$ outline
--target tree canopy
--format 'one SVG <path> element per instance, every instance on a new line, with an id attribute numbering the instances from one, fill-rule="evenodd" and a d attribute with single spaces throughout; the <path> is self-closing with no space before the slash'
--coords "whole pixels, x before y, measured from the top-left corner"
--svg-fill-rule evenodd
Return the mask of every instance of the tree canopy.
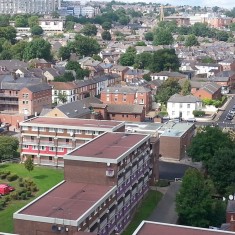
<path id="1" fill-rule="evenodd" d="M 33 27 L 32 25 L 31 31 L 32 35 L 39 35 L 43 34 L 43 30 L 41 26 L 35 25 Z"/>
<path id="2" fill-rule="evenodd" d="M 156 101 L 160 103 L 166 104 L 170 97 L 175 94 L 180 93 L 181 89 L 180 84 L 179 86 L 178 80 L 171 78 L 169 78 L 165 81 L 164 81 L 160 87 L 158 92 L 155 98 L 156 98 Z"/>
<path id="3" fill-rule="evenodd" d="M 19 142 L 17 138 L 9 136 L 0 136 L 0 161 L 11 158 L 18 157 L 17 154 L 17 150 L 19 146 Z"/>
<path id="4" fill-rule="evenodd" d="M 196 169 L 191 168 L 187 170 L 183 178 L 183 181 L 179 192 L 176 197 L 176 209 L 179 216 L 179 220 L 180 224 L 193 226 L 200 227 L 210 227 L 208 225 L 217 226 L 224 222 L 225 212 L 225 206 L 224 202 L 220 201 L 213 201 L 212 197 L 213 191 L 213 183 L 211 186 L 210 182 L 204 179 L 203 174 Z M 214 219 L 214 215 L 218 217 L 216 218 L 220 218 L 220 221 Z M 220 211 L 220 214 L 215 214 Z M 218 210 L 220 208 L 223 210 Z"/>
<path id="5" fill-rule="evenodd" d="M 86 24 L 82 30 L 81 29 L 81 33 L 82 33 L 86 36 L 95 36 L 97 33 L 97 27 L 95 25 L 91 24 Z"/>
<path id="6" fill-rule="evenodd" d="M 28 61 L 31 59 L 38 58 L 42 58 L 47 60 L 51 60 L 52 57 L 51 52 L 51 44 L 43 39 L 42 38 L 38 38 L 33 40 L 27 44 L 24 51 L 23 58 L 24 59 L 27 61 Z"/>
<path id="7" fill-rule="evenodd" d="M 105 31 L 103 32 L 102 32 L 101 36 L 103 40 L 105 40 L 110 41 L 111 39 L 111 35 L 109 31 Z"/>
<path id="8" fill-rule="evenodd" d="M 68 43 L 68 49 L 69 47 L 71 51 L 76 53 L 81 56 L 92 56 L 100 51 L 100 46 L 96 40 L 92 38 L 86 37 L 78 34 L 75 38 L 75 41 L 71 42 Z"/>
<path id="9" fill-rule="evenodd" d="M 195 35 L 193 34 L 191 34 L 187 36 L 185 42 L 185 46 L 190 46 L 188 47 L 193 46 L 198 46 L 199 44 L 199 43 Z"/>
<path id="10" fill-rule="evenodd" d="M 172 35 L 170 31 L 167 29 L 162 28 L 158 28 L 156 31 L 155 35 L 154 36 L 153 45 L 170 45 L 172 44 L 174 40 Z"/>

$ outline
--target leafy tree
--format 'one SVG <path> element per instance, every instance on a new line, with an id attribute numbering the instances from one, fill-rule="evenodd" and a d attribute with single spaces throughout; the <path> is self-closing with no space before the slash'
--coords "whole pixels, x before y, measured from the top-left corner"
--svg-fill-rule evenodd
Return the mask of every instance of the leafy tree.
<path id="1" fill-rule="evenodd" d="M 0 27 L 4 27 L 9 26 L 10 15 L 6 15 L 2 14 L 1 16 L 0 14 Z"/>
<path id="2" fill-rule="evenodd" d="M 43 30 L 41 26 L 37 25 L 36 25 L 32 27 L 31 30 L 32 35 L 39 35 L 43 34 Z"/>
<path id="3" fill-rule="evenodd" d="M 120 61 L 119 61 L 121 65 L 126 66 L 130 66 L 134 64 L 136 53 L 136 49 L 133 47 L 128 47 L 126 51 L 126 53 L 122 54 L 120 58 Z"/>
<path id="4" fill-rule="evenodd" d="M 164 81 L 160 87 L 158 92 L 155 98 L 156 98 L 156 101 L 161 103 L 166 104 L 170 97 L 175 94 L 180 93 L 181 89 L 181 88 L 177 80 L 172 78 L 170 78 L 165 81 Z"/>
<path id="5" fill-rule="evenodd" d="M 24 163 L 25 168 L 30 172 L 31 171 L 34 169 L 34 163 L 32 157 L 27 157 L 27 158 Z"/>
<path id="6" fill-rule="evenodd" d="M 22 60 L 23 59 L 23 55 L 25 48 L 26 47 L 28 43 L 27 42 L 22 40 L 22 41 L 17 42 L 14 46 L 13 44 L 10 50 L 13 58 L 16 59 Z"/>
<path id="7" fill-rule="evenodd" d="M 0 27 L 0 38 L 5 38 L 3 39 L 8 40 L 12 42 L 13 43 L 15 42 L 16 34 L 16 30 L 15 28 L 11 26 L 6 26 L 8 27 Z"/>
<path id="8" fill-rule="evenodd" d="M 177 37 L 177 41 L 178 41 L 180 42 L 185 41 L 185 37 L 182 35 L 180 35 Z"/>
<path id="9" fill-rule="evenodd" d="M 57 11 L 53 11 L 51 14 L 52 18 L 59 18 L 60 16 L 60 15 Z"/>
<path id="10" fill-rule="evenodd" d="M 110 41 L 111 39 L 111 35 L 109 31 L 104 31 L 104 33 L 103 31 L 101 35 L 103 40 L 105 40 Z"/>
<path id="11" fill-rule="evenodd" d="M 215 7 L 212 7 L 213 12 L 218 12 L 219 8 L 218 6 L 213 6 Z"/>
<path id="12" fill-rule="evenodd" d="M 217 150 L 214 155 L 209 162 L 208 172 L 210 176 L 214 183 L 215 187 L 219 193 L 223 194 L 226 193 L 226 189 L 235 182 L 235 174 L 234 170 L 235 168 L 235 148 L 231 149 L 224 147 Z"/>
<path id="13" fill-rule="evenodd" d="M 33 40 L 27 44 L 24 51 L 23 58 L 24 59 L 27 61 L 31 59 L 38 58 L 43 58 L 47 60 L 49 60 L 52 58 L 50 48 L 51 50 L 51 44 L 43 39 L 42 38 L 38 38 Z"/>
<path id="14" fill-rule="evenodd" d="M 34 15 L 28 18 L 28 24 L 31 29 L 33 26 L 38 26 L 39 22 L 39 17 Z"/>
<path id="15" fill-rule="evenodd" d="M 92 38 L 86 37 L 81 35 L 77 35 L 75 38 L 75 41 L 69 43 L 68 46 L 71 50 L 82 56 L 92 56 L 100 51 L 100 46 L 96 40 Z"/>
<path id="16" fill-rule="evenodd" d="M 195 161 L 202 161 L 203 164 L 207 171 L 210 164 L 210 162 L 215 155 L 215 153 L 219 151 L 219 149 L 228 148 L 233 148 L 233 143 L 228 133 L 224 133 L 220 128 L 216 127 L 211 127 L 207 126 L 198 130 L 197 134 L 192 140 L 191 144 L 188 149 L 187 152 L 190 157 Z"/>
<path id="17" fill-rule="evenodd" d="M 191 93 L 191 85 L 189 80 L 185 80 L 183 84 L 182 89 L 181 91 L 182 95 L 187 96 L 185 95 L 190 95 Z"/>
<path id="18" fill-rule="evenodd" d="M 11 42 L 7 40 L 6 39 L 2 45 L 2 49 L 5 50 L 10 50 L 12 46 Z"/>
<path id="19" fill-rule="evenodd" d="M 102 28 L 105 30 L 109 30 L 113 27 L 112 26 L 111 22 L 107 21 L 106 20 L 103 24 L 102 22 Z"/>
<path id="20" fill-rule="evenodd" d="M 181 35 L 187 35 L 192 33 L 192 27 L 182 26 L 180 27 L 178 27 L 177 30 L 178 34 Z"/>
<path id="21" fill-rule="evenodd" d="M 0 54 L 0 60 L 8 60 L 12 59 L 12 55 L 9 50 L 3 50 Z"/>
<path id="22" fill-rule="evenodd" d="M 182 184 L 179 192 L 176 197 L 176 209 L 178 213 L 180 223 L 186 225 L 194 226 L 199 227 L 208 227 L 210 224 L 210 215 L 212 208 L 213 203 L 207 183 L 204 179 L 202 174 L 196 169 L 188 169 L 184 175 Z"/>
<path id="23" fill-rule="evenodd" d="M 217 31 L 216 34 L 216 39 L 220 41 L 228 41 L 229 36 L 228 32 L 224 31 Z"/>
<path id="24" fill-rule="evenodd" d="M 128 16 L 124 15 L 120 17 L 118 21 L 121 25 L 126 25 L 130 22 L 130 18 Z"/>
<path id="25" fill-rule="evenodd" d="M 142 52 L 144 53 L 137 54 L 135 57 L 135 65 L 134 63 L 135 68 L 142 69 L 148 69 L 150 64 L 152 63 L 153 55 L 151 53 L 147 52 Z"/>
<path id="26" fill-rule="evenodd" d="M 158 24 L 158 28 L 166 29 L 170 32 L 172 32 L 170 33 L 176 32 L 177 26 L 177 22 L 175 21 L 160 21 Z"/>
<path id="27" fill-rule="evenodd" d="M 85 70 L 81 68 L 80 64 L 76 61 L 69 61 L 66 66 L 66 68 L 65 66 L 66 70 L 72 70 L 76 72 L 76 79 L 80 79 L 78 80 L 84 79 L 85 76 L 89 76 L 89 71 L 85 69 Z"/>
<path id="28" fill-rule="evenodd" d="M 148 41 L 153 41 L 154 37 L 154 36 L 153 32 L 148 32 L 143 36 L 145 36 L 145 40 Z"/>
<path id="29" fill-rule="evenodd" d="M 147 46 L 145 42 L 141 41 L 137 41 L 139 42 L 136 42 L 135 46 Z"/>
<path id="30" fill-rule="evenodd" d="M 95 36 L 97 33 L 97 29 L 95 25 L 90 24 L 86 24 L 82 30 L 81 29 L 81 33 L 82 33 L 86 36 Z"/>
<path id="31" fill-rule="evenodd" d="M 155 45 L 170 45 L 172 44 L 174 40 L 172 35 L 170 31 L 166 29 L 160 28 L 156 31 L 156 35 L 155 33 L 153 43 Z"/>
<path id="32" fill-rule="evenodd" d="M 11 158 L 18 157 L 17 152 L 17 150 L 19 146 L 19 142 L 17 138 L 9 136 L 0 136 L 0 161 Z"/>
<path id="33" fill-rule="evenodd" d="M 174 49 L 161 49 L 153 53 L 152 60 L 152 62 L 149 67 L 152 72 L 159 72 L 165 70 L 169 70 L 178 71 L 180 64 L 178 57 L 176 54 Z"/>
<path id="34" fill-rule="evenodd" d="M 201 59 L 202 64 L 203 63 L 209 63 L 207 64 L 211 63 L 215 63 L 215 60 L 212 58 L 208 56 L 207 56 Z"/>
<path id="35" fill-rule="evenodd" d="M 15 19 L 15 27 L 27 27 L 28 25 L 28 21 L 26 16 L 24 15 L 17 15 Z"/>
<path id="36" fill-rule="evenodd" d="M 102 59 L 98 54 L 97 56 L 96 54 L 92 56 L 93 59 L 98 61 L 102 61 Z"/>
<path id="37" fill-rule="evenodd" d="M 66 21 L 65 26 L 66 31 L 74 30 L 74 27 L 75 23 L 71 21 Z"/>
<path id="38" fill-rule="evenodd" d="M 63 60 L 69 59 L 70 57 L 70 53 L 71 55 L 70 50 L 68 47 L 65 46 L 63 47 L 64 46 L 60 47 L 58 53 L 58 57 L 62 59 Z"/>
<path id="39" fill-rule="evenodd" d="M 235 23 L 231 23 L 229 26 L 230 30 L 233 32 L 235 32 Z"/>
<path id="40" fill-rule="evenodd" d="M 194 36 L 199 36 L 204 37 L 208 36 L 208 33 L 210 30 L 206 24 L 204 23 L 195 23 L 192 27 L 192 34 L 196 35 Z"/>
<path id="41" fill-rule="evenodd" d="M 60 92 L 58 95 L 58 97 L 57 97 L 60 102 L 64 104 L 65 103 L 67 102 L 67 95 Z"/>
<path id="42" fill-rule="evenodd" d="M 195 35 L 191 34 L 189 35 L 188 35 L 185 41 L 185 46 L 190 46 L 188 47 L 195 46 L 199 45 L 199 43 Z"/>
<path id="43" fill-rule="evenodd" d="M 151 78 L 149 74 L 144 74 L 143 77 L 144 80 L 148 82 L 151 81 Z"/>
<path id="44" fill-rule="evenodd" d="M 71 72 L 66 72 L 62 75 L 57 77 L 55 77 L 54 81 L 59 82 L 70 82 L 75 80 L 75 78 Z"/>

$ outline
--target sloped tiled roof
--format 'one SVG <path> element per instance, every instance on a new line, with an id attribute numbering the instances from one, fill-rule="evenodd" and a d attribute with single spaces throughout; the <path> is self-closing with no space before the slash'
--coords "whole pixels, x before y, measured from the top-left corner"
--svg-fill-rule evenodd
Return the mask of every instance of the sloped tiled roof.
<path id="1" fill-rule="evenodd" d="M 169 98 L 168 102 L 175 103 L 193 103 L 200 102 L 202 101 L 198 98 L 192 95 L 183 96 L 179 94 L 175 94 Z"/>
<path id="2" fill-rule="evenodd" d="M 127 113 L 132 114 L 141 114 L 143 112 L 144 106 L 140 105 L 130 105 L 114 104 L 109 104 L 107 108 L 108 112 L 111 113 L 122 113 L 129 114 Z"/>

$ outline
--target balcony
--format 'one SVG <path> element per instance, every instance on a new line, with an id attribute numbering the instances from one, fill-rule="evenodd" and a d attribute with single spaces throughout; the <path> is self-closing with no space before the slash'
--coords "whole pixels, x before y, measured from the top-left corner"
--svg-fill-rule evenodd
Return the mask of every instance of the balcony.
<path id="1" fill-rule="evenodd" d="M 13 97 L 17 97 L 18 99 L 18 94 L 7 94 L 0 92 L 0 97 L 9 97 L 7 98 Z"/>
<path id="2" fill-rule="evenodd" d="M 18 101 L 4 100 L 0 100 L 0 104 L 11 105 L 18 105 Z"/>

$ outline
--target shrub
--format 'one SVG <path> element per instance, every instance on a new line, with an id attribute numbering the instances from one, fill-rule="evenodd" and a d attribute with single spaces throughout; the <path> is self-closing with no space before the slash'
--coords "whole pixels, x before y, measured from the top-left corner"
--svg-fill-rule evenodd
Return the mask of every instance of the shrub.
<path id="1" fill-rule="evenodd" d="M 203 116 L 205 115 L 205 111 L 198 110 L 194 110 L 193 113 L 194 117 L 198 117 Z"/>
<path id="2" fill-rule="evenodd" d="M 19 185 L 19 187 L 24 187 L 25 186 L 23 182 L 20 182 Z"/>
<path id="3" fill-rule="evenodd" d="M 11 181 L 9 182 L 14 181 L 18 178 L 18 175 L 15 174 L 11 174 L 6 177 L 8 181 Z"/>
<path id="4" fill-rule="evenodd" d="M 32 195 L 31 191 L 27 191 L 26 194 L 26 195 L 28 198 L 32 196 Z"/>
<path id="5" fill-rule="evenodd" d="M 23 178 L 21 177 L 19 177 L 18 181 L 21 182 L 23 182 Z"/>
<path id="6" fill-rule="evenodd" d="M 16 192 L 12 192 L 10 196 L 12 200 L 18 200 L 19 198 L 19 192 L 15 191 Z"/>
<path id="7" fill-rule="evenodd" d="M 5 201 L 8 202 L 11 200 L 10 195 L 8 195 L 4 197 Z"/>
<path id="8" fill-rule="evenodd" d="M 39 189 L 35 186 L 31 187 L 31 189 L 32 192 L 37 192 L 38 190 Z"/>
<path id="9" fill-rule="evenodd" d="M 5 206 L 5 202 L 1 200 L 0 203 L 0 210 L 3 210 Z"/>
<path id="10" fill-rule="evenodd" d="M 167 180 L 159 180 L 156 184 L 156 186 L 161 187 L 166 187 L 170 185 L 170 182 Z"/>
<path id="11" fill-rule="evenodd" d="M 26 200 L 27 198 L 27 197 L 26 193 L 22 193 L 20 196 L 21 201 L 22 200 Z"/>
<path id="12" fill-rule="evenodd" d="M 7 176 L 10 175 L 10 171 L 6 172 L 1 172 L 1 179 L 6 179 Z"/>

